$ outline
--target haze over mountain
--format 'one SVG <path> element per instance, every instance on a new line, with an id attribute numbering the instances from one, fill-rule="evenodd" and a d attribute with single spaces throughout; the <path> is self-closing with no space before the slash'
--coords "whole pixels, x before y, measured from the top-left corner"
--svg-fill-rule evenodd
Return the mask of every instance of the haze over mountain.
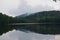
<path id="1" fill-rule="evenodd" d="M 26 13 L 21 15 L 15 16 L 18 18 L 23 18 L 30 15 L 31 14 Z"/>

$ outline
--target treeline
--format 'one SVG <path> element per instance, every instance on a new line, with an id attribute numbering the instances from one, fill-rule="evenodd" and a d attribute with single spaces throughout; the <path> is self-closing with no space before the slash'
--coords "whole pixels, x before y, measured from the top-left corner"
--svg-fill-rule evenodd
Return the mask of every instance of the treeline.
<path id="1" fill-rule="evenodd" d="M 1 26 L 9 24 L 10 23 L 16 23 L 23 22 L 23 20 L 13 17 L 0 13 L 0 26 L 3 25 Z"/>
<path id="2" fill-rule="evenodd" d="M 0 13 L 0 25 L 4 25 L 2 24 L 6 25 L 4 24 L 15 23 L 60 23 L 60 11 L 43 11 L 45 12 L 40 12 L 34 13 L 30 15 L 23 18 L 11 17 L 7 15 Z"/>

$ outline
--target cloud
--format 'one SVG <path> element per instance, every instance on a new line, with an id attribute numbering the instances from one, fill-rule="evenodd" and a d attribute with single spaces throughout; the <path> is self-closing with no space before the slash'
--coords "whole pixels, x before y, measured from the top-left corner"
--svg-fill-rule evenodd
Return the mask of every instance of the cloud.
<path id="1" fill-rule="evenodd" d="M 44 11 L 55 10 L 60 10 L 60 1 L 57 0 L 57 2 L 55 2 L 52 0 L 0 0 L 0 12 L 2 12 L 6 14 L 11 16 L 15 16 L 20 15 L 26 13 L 32 13 L 40 11 Z"/>
<path id="2" fill-rule="evenodd" d="M 12 11 L 17 9 L 21 3 L 20 0 L 0 0 L 0 12 L 2 12 L 8 15 L 12 15 L 13 16 L 10 12 L 12 9 Z"/>

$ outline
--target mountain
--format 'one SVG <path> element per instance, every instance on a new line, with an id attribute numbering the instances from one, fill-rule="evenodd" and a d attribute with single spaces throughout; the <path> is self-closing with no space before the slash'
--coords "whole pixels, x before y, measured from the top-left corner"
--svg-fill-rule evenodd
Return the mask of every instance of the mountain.
<path id="1" fill-rule="evenodd" d="M 60 22 L 59 19 L 60 21 L 60 11 L 42 11 L 44 12 L 39 12 L 33 13 L 29 15 L 25 14 L 20 16 L 18 16 L 18 18 L 22 18 L 26 21 L 24 22 L 28 22 L 31 23 L 29 22 L 38 23 L 43 22 L 41 23 L 48 22 Z"/>
<path id="2" fill-rule="evenodd" d="M 40 17 L 40 18 L 44 16 L 46 17 L 50 16 L 54 17 L 52 16 L 57 16 L 55 17 L 60 16 L 60 11 L 45 11 L 41 12 L 33 13 L 27 17 L 26 18 L 38 17 Z"/>

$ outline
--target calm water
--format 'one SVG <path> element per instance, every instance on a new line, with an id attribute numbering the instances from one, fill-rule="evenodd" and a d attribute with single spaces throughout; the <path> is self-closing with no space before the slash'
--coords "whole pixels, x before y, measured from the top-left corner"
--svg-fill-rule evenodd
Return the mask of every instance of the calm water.
<path id="1" fill-rule="evenodd" d="M 30 32 L 28 32 L 28 33 L 17 30 L 14 30 L 10 31 L 0 36 L 0 40 L 60 40 L 60 35 L 45 35 L 36 33 Z"/>
<path id="2" fill-rule="evenodd" d="M 60 40 L 60 35 L 49 35 L 49 34 L 40 34 L 40 33 L 35 33 L 28 30 L 27 30 L 24 29 L 25 26 L 24 25 L 21 25 L 21 26 L 12 26 L 11 28 L 13 28 L 14 29 L 5 33 L 4 33 L 0 36 L 0 40 Z M 38 26 L 37 25 L 33 25 L 31 26 L 30 24 L 29 26 L 34 28 L 34 27 L 38 27 L 39 25 Z M 43 29 L 43 26 L 46 26 L 46 27 L 49 26 L 48 24 L 47 26 L 46 25 L 43 25 L 43 26 L 41 25 L 40 26 L 42 26 Z M 27 28 L 28 28 L 28 25 L 26 25 Z M 56 26 L 55 24 L 54 26 Z M 50 26 L 51 28 L 52 26 Z M 20 29 L 21 27 L 22 29 Z M 17 29 L 17 30 L 16 30 Z"/>
<path id="3" fill-rule="evenodd" d="M 55 36 L 53 35 L 47 35 L 39 34 L 31 32 L 28 32 L 28 33 L 16 30 L 11 30 L 13 31 L 10 31 L 6 33 L 1 36 L 0 35 L 0 40 L 55 40 Z"/>

